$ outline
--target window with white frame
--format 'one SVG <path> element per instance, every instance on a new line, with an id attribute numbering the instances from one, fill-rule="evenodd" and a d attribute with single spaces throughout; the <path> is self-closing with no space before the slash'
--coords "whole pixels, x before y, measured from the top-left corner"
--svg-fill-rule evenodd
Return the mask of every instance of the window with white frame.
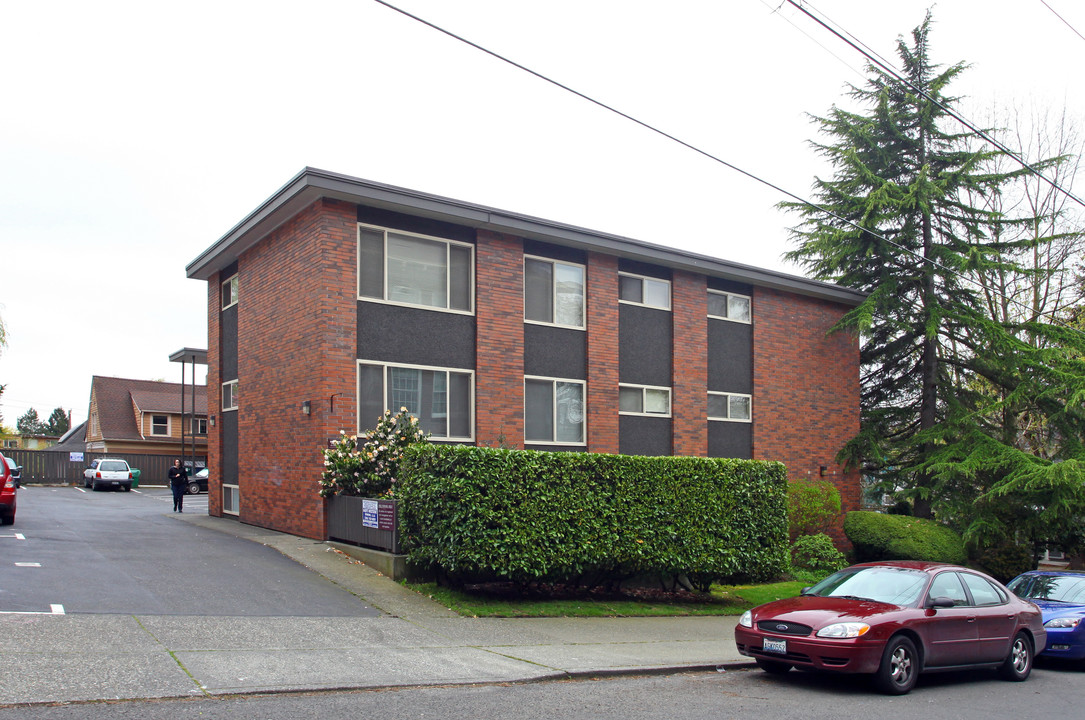
<path id="1" fill-rule="evenodd" d="M 373 427 L 386 409 L 396 413 L 402 408 L 418 419 L 420 426 L 433 439 L 469 441 L 473 439 L 474 418 L 473 399 L 473 371 L 434 367 L 358 362 L 358 383 L 359 433 Z"/>
<path id="2" fill-rule="evenodd" d="M 619 384 L 619 414 L 636 415 L 667 416 L 671 415 L 671 389 L 666 387 L 647 386 L 628 384 Z"/>
<path id="3" fill-rule="evenodd" d="M 224 310 L 237 304 L 238 300 L 238 276 L 235 274 L 222 282 L 222 294 L 221 309 Z"/>
<path id="4" fill-rule="evenodd" d="M 585 383 L 579 380 L 535 377 L 525 377 L 525 442 L 561 445 L 582 445 L 586 442 L 584 405 Z"/>
<path id="5" fill-rule="evenodd" d="M 751 323 L 751 300 L 749 296 L 713 290 L 708 290 L 708 313 L 710 317 L 745 323 Z"/>
<path id="6" fill-rule="evenodd" d="M 206 435 L 208 426 L 207 423 L 207 418 L 192 418 L 191 431 L 193 435 Z"/>
<path id="7" fill-rule="evenodd" d="M 752 396 L 745 394 L 714 392 L 708 392 L 708 419 L 713 420 L 743 422 L 750 422 L 752 418 Z"/>
<path id="8" fill-rule="evenodd" d="M 524 267 L 524 285 L 525 321 L 579 328 L 584 328 L 584 266 L 537 257 L 525 256 Z"/>
<path id="9" fill-rule="evenodd" d="M 164 414 L 151 414 L 151 435 L 158 436 L 168 436 L 170 433 L 170 427 L 169 416 Z"/>
<path id="10" fill-rule="evenodd" d="M 222 411 L 237 410 L 238 406 L 238 380 L 232 380 L 222 384 Z"/>
<path id="11" fill-rule="evenodd" d="M 671 306 L 671 300 L 670 296 L 671 286 L 670 281 L 627 273 L 619 273 L 619 302 L 669 310 Z"/>
<path id="12" fill-rule="evenodd" d="M 360 298 L 465 313 L 473 313 L 474 261 L 474 246 L 470 244 L 358 224 L 358 294 Z"/>

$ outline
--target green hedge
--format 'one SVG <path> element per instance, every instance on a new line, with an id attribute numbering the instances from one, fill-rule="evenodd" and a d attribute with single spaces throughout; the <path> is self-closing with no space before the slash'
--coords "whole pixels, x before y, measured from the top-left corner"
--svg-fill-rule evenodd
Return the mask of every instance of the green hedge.
<path id="1" fill-rule="evenodd" d="M 853 511 L 846 514 L 844 525 L 845 533 L 854 546 L 857 561 L 871 561 L 893 559 L 938 561 L 959 564 L 963 564 L 967 558 L 965 545 L 961 537 L 950 529 L 933 521 L 906 516 L 885 514 L 867 511 Z"/>
<path id="2" fill-rule="evenodd" d="M 781 463 L 719 459 L 623 456 L 592 453 L 543 452 L 457 446 L 420 445 L 407 452 L 398 486 L 401 540 L 414 564 L 439 570 L 453 578 L 493 578 L 522 582 L 611 582 L 650 573 L 685 574 L 698 588 L 718 579 L 764 579 L 776 576 L 787 568 L 786 470 Z"/>

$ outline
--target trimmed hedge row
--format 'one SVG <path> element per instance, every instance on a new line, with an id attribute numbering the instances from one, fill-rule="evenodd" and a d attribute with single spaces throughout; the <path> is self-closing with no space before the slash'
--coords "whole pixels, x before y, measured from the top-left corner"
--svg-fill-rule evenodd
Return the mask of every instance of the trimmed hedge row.
<path id="1" fill-rule="evenodd" d="M 934 521 L 906 516 L 885 514 L 867 511 L 852 511 L 845 515 L 844 532 L 854 545 L 856 558 L 860 562 L 895 559 L 910 560 L 925 560 L 964 564 L 968 558 L 962 537 L 950 529 Z"/>
<path id="2" fill-rule="evenodd" d="M 781 463 L 722 459 L 629 456 L 568 452 L 547 452 L 422 444 L 407 451 L 398 486 L 401 540 L 414 564 L 438 569 L 453 579 L 501 579 L 519 582 L 611 582 L 651 573 L 684 574 L 698 588 L 720 579 L 768 579 L 784 571 L 788 566 L 786 469 Z"/>

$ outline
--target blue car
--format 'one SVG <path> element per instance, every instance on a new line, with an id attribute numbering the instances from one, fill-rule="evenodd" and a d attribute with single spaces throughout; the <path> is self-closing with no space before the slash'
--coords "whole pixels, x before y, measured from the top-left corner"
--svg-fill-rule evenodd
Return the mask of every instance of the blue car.
<path id="1" fill-rule="evenodd" d="M 1040 654 L 1047 657 L 1079 660 L 1085 658 L 1085 573 L 1058 571 L 1030 571 L 1022 574 L 1012 580 L 1006 587 L 1019 597 L 1033 602 L 1041 609 L 1045 628 L 1048 632 L 1046 649 Z"/>

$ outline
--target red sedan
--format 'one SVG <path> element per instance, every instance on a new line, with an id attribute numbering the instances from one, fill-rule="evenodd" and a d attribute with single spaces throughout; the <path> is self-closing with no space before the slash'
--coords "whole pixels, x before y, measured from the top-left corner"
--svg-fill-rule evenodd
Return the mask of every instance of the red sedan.
<path id="1" fill-rule="evenodd" d="M 871 673 L 882 692 L 897 695 L 911 691 L 919 673 L 970 668 L 998 668 L 1006 679 L 1022 681 L 1029 677 L 1035 654 L 1043 650 L 1047 639 L 1040 611 L 1034 604 L 1021 600 L 987 575 L 962 567 L 933 562 L 894 561 L 856 565 L 835 573 L 797 597 L 764 604 L 742 614 L 734 633 L 739 653 L 753 658 L 765 672 L 783 673 L 795 667 L 850 673 Z"/>

